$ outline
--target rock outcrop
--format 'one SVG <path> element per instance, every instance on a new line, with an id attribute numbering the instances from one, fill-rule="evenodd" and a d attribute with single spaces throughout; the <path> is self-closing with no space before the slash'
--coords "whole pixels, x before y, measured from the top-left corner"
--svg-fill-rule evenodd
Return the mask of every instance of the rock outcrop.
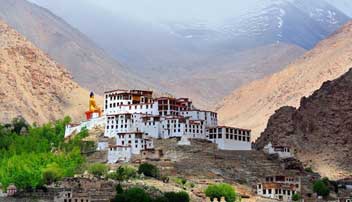
<path id="1" fill-rule="evenodd" d="M 298 109 L 291 107 L 283 107 L 278 110 L 270 118 L 266 129 L 256 141 L 256 145 L 260 150 L 270 141 L 275 144 L 283 144 L 290 145 L 295 149 L 297 158 L 306 164 L 306 166 L 311 166 L 314 171 L 318 171 L 321 175 L 336 179 L 352 175 L 352 86 L 352 69 L 336 80 L 325 82 L 320 89 L 314 92 L 311 96 L 302 98 Z"/>
<path id="2" fill-rule="evenodd" d="M 73 81 L 71 75 L 66 71 L 64 67 L 51 60 L 47 55 L 2 21 L 0 21 L 0 116 L 0 122 L 9 122 L 13 118 L 17 116 L 23 116 L 29 123 L 36 122 L 40 124 L 53 120 L 64 117 L 64 115 L 70 115 L 75 119 L 83 118 L 84 112 L 88 107 L 88 100 L 89 92 L 81 87 Z"/>

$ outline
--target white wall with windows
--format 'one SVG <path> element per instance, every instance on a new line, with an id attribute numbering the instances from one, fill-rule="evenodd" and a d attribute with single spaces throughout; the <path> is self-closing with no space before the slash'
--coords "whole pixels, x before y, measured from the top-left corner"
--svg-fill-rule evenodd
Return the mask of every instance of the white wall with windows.
<path id="1" fill-rule="evenodd" d="M 206 135 L 207 139 L 217 144 L 219 149 L 224 150 L 243 150 L 241 151 L 251 150 L 252 145 L 251 142 L 251 135 L 249 130 L 227 127 L 215 127 L 213 128 L 209 128 Z"/>

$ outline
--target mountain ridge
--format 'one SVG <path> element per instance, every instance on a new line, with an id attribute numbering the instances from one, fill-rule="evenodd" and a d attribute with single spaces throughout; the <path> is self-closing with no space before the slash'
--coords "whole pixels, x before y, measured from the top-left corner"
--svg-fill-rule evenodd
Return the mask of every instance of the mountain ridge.
<path id="1" fill-rule="evenodd" d="M 281 71 L 260 80 L 255 81 L 234 91 L 221 102 L 217 107 L 217 111 L 223 124 L 233 125 L 241 127 L 253 129 L 253 134 L 254 138 L 258 137 L 265 127 L 268 119 L 276 109 L 286 105 L 295 107 L 299 106 L 299 102 L 301 97 L 310 95 L 314 90 L 319 88 L 324 81 L 334 79 L 346 72 L 352 65 L 352 60 L 351 56 L 352 50 L 351 44 L 352 32 L 352 23 L 351 21 L 328 38 L 321 42 L 314 48 L 299 59 L 289 65 Z"/>
<path id="2" fill-rule="evenodd" d="M 66 115 L 70 115 L 76 121 L 83 119 L 84 113 L 88 108 L 88 103 L 89 91 L 80 87 L 78 84 L 72 81 L 72 77 L 66 69 L 51 59 L 43 52 L 35 46 L 4 22 L 0 20 L 0 87 L 0 111 L 0 122 L 9 122 L 17 116 L 21 116 L 31 123 L 35 122 L 41 124 L 56 120 L 62 118 Z M 96 98 L 101 101 L 100 97 Z"/>
<path id="3" fill-rule="evenodd" d="M 136 4 L 131 17 L 122 12 L 129 4 L 121 4 L 120 12 L 104 7 L 94 6 L 94 2 L 78 1 L 67 1 L 53 2 L 42 0 L 31 0 L 46 7 L 78 28 L 113 56 L 149 82 L 157 85 L 169 92 L 174 92 L 178 96 L 182 97 L 186 96 L 194 97 L 193 101 L 197 106 L 211 109 L 219 101 L 236 88 L 253 80 L 262 78 L 280 70 L 303 54 L 304 49 L 309 49 L 322 39 L 330 34 L 347 21 L 348 17 L 334 7 L 324 1 L 278 0 L 252 0 L 254 7 L 239 9 L 239 13 L 233 12 L 226 18 L 215 22 L 211 19 L 193 18 L 186 20 L 182 18 L 162 20 L 139 19 L 133 15 L 137 9 L 143 9 L 146 15 L 153 14 L 148 6 L 140 8 L 141 4 Z M 248 57 L 241 58 L 237 57 L 252 50 L 253 54 L 262 47 L 273 46 L 278 43 L 293 46 L 297 48 L 293 54 L 284 56 L 274 64 L 262 65 L 266 63 L 265 59 L 255 61 Z M 227 72 L 241 72 L 221 83 L 221 75 L 215 74 L 219 68 Z M 273 53 L 269 54 L 264 50 L 258 58 L 274 57 L 274 53 L 287 51 L 287 47 L 272 49 Z M 76 7 L 82 7 L 82 12 L 92 13 L 88 21 L 96 25 L 96 30 L 92 28 L 85 17 L 78 12 L 74 12 Z M 259 73 L 255 72 L 245 72 L 249 64 L 254 64 Z M 205 78 L 199 79 L 201 72 L 205 72 Z M 216 92 L 216 96 L 205 96 L 212 92 Z M 298 3 L 304 4 L 299 8 Z M 224 87 L 224 82 L 229 87 Z M 217 79 L 212 75 L 218 75 Z"/>
<path id="4" fill-rule="evenodd" d="M 13 27 L 33 43 L 40 48 L 58 62 L 66 66 L 73 76 L 74 80 L 83 86 L 97 92 L 102 93 L 107 89 L 116 88 L 135 88 L 149 87 L 153 86 L 139 77 L 135 73 L 124 67 L 105 53 L 102 49 L 98 47 L 89 39 L 83 34 L 64 21 L 59 17 L 52 14 L 49 10 L 23 0 L 3 0 L 0 9 L 0 19 L 6 22 Z"/>

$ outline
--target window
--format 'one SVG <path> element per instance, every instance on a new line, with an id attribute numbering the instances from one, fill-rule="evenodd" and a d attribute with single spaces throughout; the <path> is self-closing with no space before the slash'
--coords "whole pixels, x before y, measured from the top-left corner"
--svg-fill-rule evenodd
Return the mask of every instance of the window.
<path id="1" fill-rule="evenodd" d="M 270 189 L 268 189 L 268 194 L 272 194 L 272 190 Z"/>
<path id="2" fill-rule="evenodd" d="M 218 134 L 218 137 L 219 139 L 222 138 L 222 134 Z"/>
<path id="3" fill-rule="evenodd" d="M 266 192 L 266 189 L 263 189 L 263 193 L 265 196 Z"/>

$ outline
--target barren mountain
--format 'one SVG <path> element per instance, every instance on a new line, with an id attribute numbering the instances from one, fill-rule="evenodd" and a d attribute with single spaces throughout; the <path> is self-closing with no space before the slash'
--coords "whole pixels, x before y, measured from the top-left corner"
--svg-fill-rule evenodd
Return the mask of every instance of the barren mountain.
<path id="1" fill-rule="evenodd" d="M 264 129 L 270 115 L 272 115 L 276 109 L 286 105 L 295 107 L 299 106 L 299 102 L 301 97 L 310 95 L 314 90 L 319 88 L 324 81 L 334 79 L 346 72 L 352 65 L 352 22 L 349 22 L 338 31 L 328 38 L 319 43 L 315 48 L 308 52 L 302 57 L 279 72 L 260 80 L 255 81 L 236 90 L 224 99 L 224 100 L 218 107 L 219 116 L 223 124 L 234 125 L 240 127 L 249 128 L 253 130 L 253 135 L 256 139 Z"/>
<path id="2" fill-rule="evenodd" d="M 240 1 L 227 1 L 219 3 L 214 1 L 183 1 L 168 2 L 157 0 L 152 4 L 144 4 L 137 0 L 123 1 L 110 1 L 62 0 L 58 1 L 38 0 L 29 0 L 48 9 L 76 27 L 116 59 L 141 75 L 146 79 L 179 96 L 190 96 L 198 107 L 211 108 L 234 90 L 242 85 L 280 70 L 303 54 L 304 49 L 310 49 L 318 42 L 328 36 L 350 19 L 346 15 L 324 0 L 247 0 L 245 4 Z M 214 10 L 222 10 L 212 16 Z"/>
<path id="3" fill-rule="evenodd" d="M 266 76 L 276 72 L 304 54 L 305 50 L 297 46 L 283 43 L 277 43 L 263 46 L 243 51 L 237 53 L 227 54 L 215 57 L 209 57 L 203 66 L 203 70 L 195 69 L 190 68 L 190 69 L 182 71 L 178 70 L 173 75 L 180 75 L 178 76 L 168 77 L 165 81 L 160 84 L 176 94 L 192 98 L 192 100 L 196 101 L 197 106 L 203 108 L 214 109 L 217 103 L 221 102 L 223 98 L 229 94 L 235 89 L 254 80 L 260 79 Z"/>
<path id="4" fill-rule="evenodd" d="M 100 92 L 100 93 L 107 89 L 118 88 L 138 88 L 136 87 L 146 88 L 151 86 L 110 57 L 99 48 L 84 35 L 72 27 L 60 18 L 54 15 L 49 11 L 43 8 L 37 6 L 24 0 L 1 0 L 0 13 L 0 18 L 23 35 L 30 41 L 58 62 L 66 67 L 74 77 L 74 80 L 84 87 Z"/>
<path id="5" fill-rule="evenodd" d="M 75 119 L 81 119 L 84 111 L 87 110 L 89 92 L 81 87 L 73 81 L 71 76 L 64 68 L 53 61 L 47 55 L 2 21 L 0 21 L 0 115 L 0 122 L 7 122 L 17 116 L 21 116 L 31 123 L 33 122 L 42 123 L 60 118 L 65 115 L 69 115 Z"/>
<path id="6" fill-rule="evenodd" d="M 351 176 L 352 172 L 352 153 L 351 155 L 352 147 L 352 68 L 347 73 L 335 80 L 325 82 L 320 89 L 314 92 L 311 96 L 302 98 L 298 109 L 291 107 L 283 107 L 278 110 L 270 118 L 266 129 L 257 140 L 256 144 L 258 148 L 262 148 L 270 141 L 274 144 L 283 145 L 289 145 L 295 149 L 297 157 L 316 171 L 325 176 L 335 179 Z"/>

